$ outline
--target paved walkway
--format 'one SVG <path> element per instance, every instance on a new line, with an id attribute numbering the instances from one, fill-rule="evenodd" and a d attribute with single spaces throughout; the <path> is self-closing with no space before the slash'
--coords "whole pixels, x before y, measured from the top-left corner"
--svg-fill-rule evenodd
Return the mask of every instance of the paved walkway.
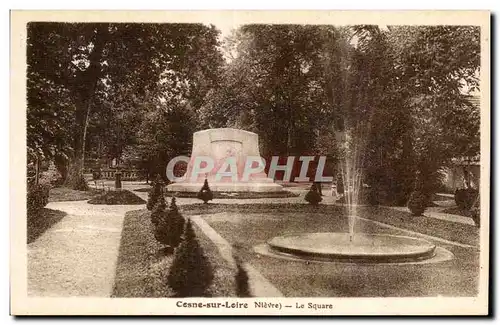
<path id="1" fill-rule="evenodd" d="M 441 212 L 450 206 L 441 206 L 439 207 L 431 207 L 427 208 L 423 214 L 426 217 L 443 220 L 445 221 L 464 224 L 475 226 L 475 224 L 472 218 Z M 385 206 L 387 208 L 393 209 L 398 211 L 409 212 L 407 207 L 403 207 Z"/>
<path id="2" fill-rule="evenodd" d="M 454 200 L 454 194 L 444 193 L 435 193 L 438 195 L 450 198 L 452 200 Z"/>
<path id="3" fill-rule="evenodd" d="M 127 211 L 144 208 L 144 205 L 117 205 L 113 206 L 88 204 L 84 201 L 73 201 L 69 202 L 50 202 L 46 208 L 63 211 L 68 214 L 61 221 L 48 230 L 35 241 L 28 245 L 28 296 L 84 296 L 107 297 L 111 295 L 114 282 L 115 271 L 124 216 Z"/>

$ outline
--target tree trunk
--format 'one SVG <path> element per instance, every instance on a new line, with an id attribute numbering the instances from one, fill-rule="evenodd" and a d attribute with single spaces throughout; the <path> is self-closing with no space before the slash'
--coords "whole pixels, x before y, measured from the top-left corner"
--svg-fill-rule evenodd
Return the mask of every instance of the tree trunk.
<path id="1" fill-rule="evenodd" d="M 63 183 L 65 183 L 68 177 L 68 167 L 66 158 L 62 157 L 64 156 L 56 155 L 55 160 L 54 158 L 54 163 L 56 167 L 62 178 Z"/>
<path id="2" fill-rule="evenodd" d="M 68 169 L 68 175 L 66 180 L 66 184 L 73 189 L 78 190 L 82 190 L 84 191 L 89 189 L 84 177 L 82 170 L 81 172 L 81 167 L 82 163 L 79 155 L 75 155 L 75 157 L 69 162 Z"/>
<path id="3" fill-rule="evenodd" d="M 86 114 L 83 131 L 82 139 L 81 160 L 80 172 L 83 174 L 84 169 L 85 157 L 85 149 L 86 139 L 91 109 L 94 98 L 95 90 L 97 86 L 97 83 L 98 79 L 96 78 L 93 86 L 91 99 L 89 98 L 87 103 Z"/>
<path id="4" fill-rule="evenodd" d="M 38 185 L 39 183 L 39 173 L 40 175 L 39 170 L 40 169 L 39 166 L 40 164 L 38 155 L 36 155 L 35 170 L 35 185 Z"/>
<path id="5" fill-rule="evenodd" d="M 74 94 L 77 99 L 77 106 L 75 114 L 75 120 L 76 124 L 74 142 L 74 156 L 69 160 L 68 172 L 68 176 L 66 180 L 66 185 L 74 189 L 81 190 L 87 190 L 88 186 L 83 176 L 85 153 L 85 145 L 91 109 L 95 96 L 98 81 L 101 76 L 101 64 L 102 54 L 107 38 L 107 26 L 103 25 L 98 28 L 94 41 L 93 39 L 94 48 L 89 57 L 89 67 L 84 71 L 80 77 L 80 85 L 76 82 L 78 88 L 74 90 Z M 81 87 L 82 83 L 85 87 Z"/>

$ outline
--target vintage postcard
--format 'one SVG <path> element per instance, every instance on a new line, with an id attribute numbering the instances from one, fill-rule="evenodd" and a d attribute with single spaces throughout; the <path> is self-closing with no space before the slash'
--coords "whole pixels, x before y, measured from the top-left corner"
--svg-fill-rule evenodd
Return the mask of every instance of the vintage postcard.
<path id="1" fill-rule="evenodd" d="M 11 11 L 11 314 L 18 315 L 482 315 L 488 314 L 490 163 L 490 12 L 479 11 Z"/>

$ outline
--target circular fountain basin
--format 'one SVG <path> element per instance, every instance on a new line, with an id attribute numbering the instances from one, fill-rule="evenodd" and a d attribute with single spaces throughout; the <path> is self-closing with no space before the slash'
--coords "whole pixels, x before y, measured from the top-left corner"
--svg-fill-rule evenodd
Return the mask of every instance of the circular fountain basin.
<path id="1" fill-rule="evenodd" d="M 350 262 L 385 263 L 417 261 L 434 257 L 436 246 L 429 242 L 421 239 L 410 237 L 381 234 L 377 234 L 355 233 L 351 242 L 349 233 L 305 233 L 276 237 L 267 242 L 270 249 L 276 253 L 295 256 L 300 258 L 322 260 L 328 260 Z"/>

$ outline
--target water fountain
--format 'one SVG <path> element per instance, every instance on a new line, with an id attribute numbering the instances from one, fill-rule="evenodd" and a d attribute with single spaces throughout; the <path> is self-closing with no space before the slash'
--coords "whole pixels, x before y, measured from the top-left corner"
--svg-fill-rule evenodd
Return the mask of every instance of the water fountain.
<path id="1" fill-rule="evenodd" d="M 344 187 L 344 206 L 348 224 L 348 232 L 342 233 L 301 233 L 275 237 L 268 241 L 265 247 L 260 246 L 255 249 L 260 253 L 276 256 L 309 260 L 364 263 L 389 263 L 416 262 L 429 259 L 438 260 L 449 259 L 452 254 L 423 239 L 404 236 L 373 233 L 359 233 L 355 231 L 355 224 L 358 219 L 357 214 L 358 200 L 362 184 L 362 156 L 364 135 L 358 133 L 357 140 L 344 133 L 337 136 L 337 142 L 343 146 L 344 158 L 340 166 Z M 439 258 L 433 259 L 437 254 L 441 254 Z"/>

